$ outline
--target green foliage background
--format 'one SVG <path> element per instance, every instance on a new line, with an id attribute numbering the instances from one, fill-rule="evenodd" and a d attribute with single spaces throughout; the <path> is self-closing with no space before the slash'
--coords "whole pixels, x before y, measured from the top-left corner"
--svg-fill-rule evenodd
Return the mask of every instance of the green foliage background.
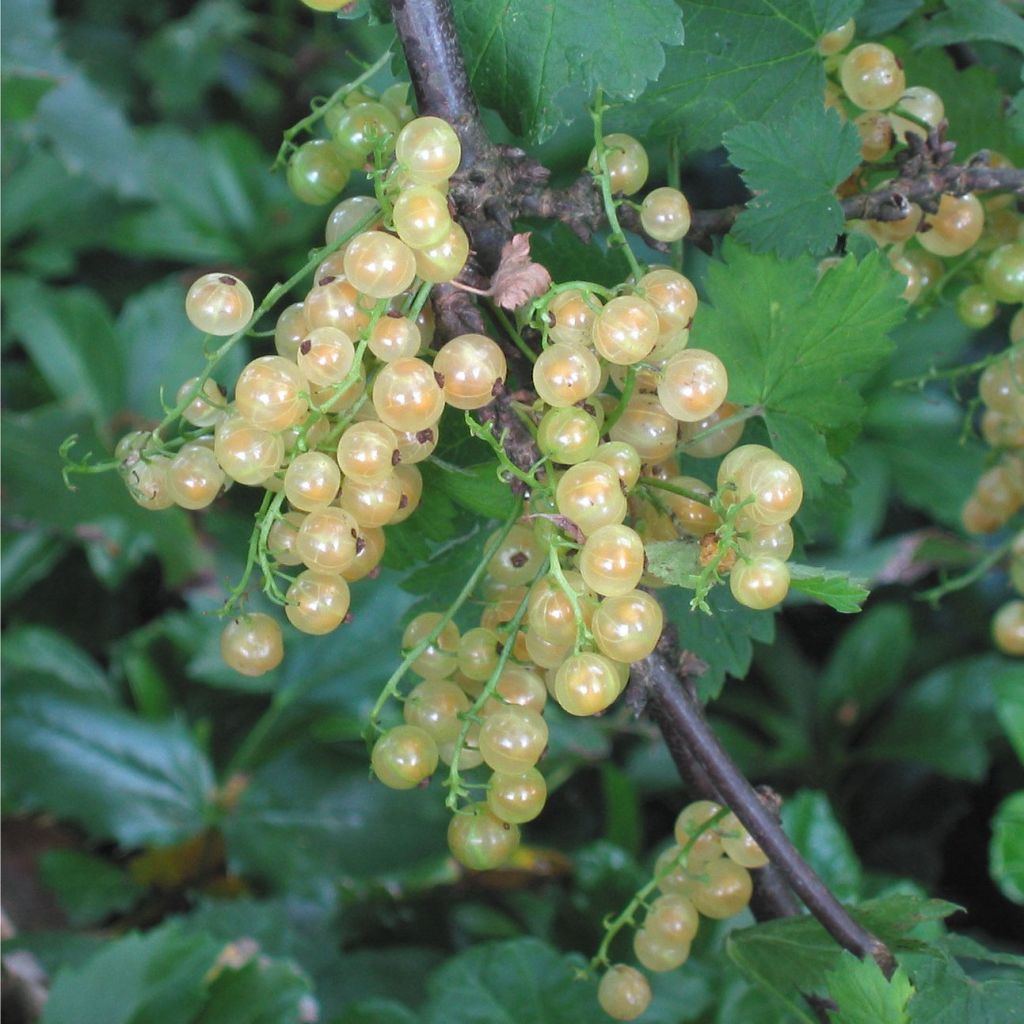
<path id="1" fill-rule="evenodd" d="M 396 656 L 402 618 L 413 605 L 443 606 L 470 569 L 503 502 L 485 471 L 453 476 L 429 466 L 425 503 L 411 526 L 390 532 L 386 571 L 354 588 L 355 621 L 330 638 L 289 637 L 289 654 L 278 672 L 249 681 L 218 663 L 216 609 L 225 583 L 238 575 L 254 504 L 242 491 L 206 514 L 142 512 L 114 476 L 79 477 L 75 494 L 63 488 L 57 446 L 71 432 L 96 453 L 160 413 L 160 394 L 194 373 L 201 357 L 181 305 L 186 284 L 204 269 L 230 268 L 261 292 L 290 273 L 320 239 L 323 213 L 296 203 L 269 167 L 283 130 L 392 42 L 388 25 L 314 15 L 295 0 L 5 1 L 3 43 L 3 437 L 4 789 L 13 947 L 32 951 L 54 979 L 46 1024 L 328 1021 L 343 1024 L 594 1021 L 593 984 L 572 981 L 570 968 L 598 945 L 602 916 L 624 904 L 665 841 L 683 797 L 659 736 L 622 710 L 596 721 L 551 716 L 551 804 L 515 865 L 494 878 L 462 878 L 444 854 L 444 813 L 438 793 L 393 793 L 369 782 L 361 725 Z M 958 533 L 958 511 L 985 463 L 984 449 L 962 430 L 966 407 L 944 388 L 895 389 L 892 382 L 975 359 L 1004 345 L 1006 320 L 972 334 L 952 314 L 947 296 L 905 315 L 884 260 L 849 261 L 827 289 L 814 289 L 816 259 L 839 229 L 832 189 L 851 169 L 850 132 L 819 109 L 823 76 L 813 40 L 849 16 L 903 53 L 910 81 L 939 89 L 964 156 L 986 145 L 1021 160 L 1020 21 L 997 0 L 942 5 L 913 0 L 783 0 L 710 3 L 455 0 L 471 72 L 495 137 L 532 143 L 560 180 L 576 175 L 590 146 L 585 101 L 598 83 L 623 103 L 608 121 L 649 141 L 655 178 L 664 177 L 666 138 L 679 134 L 694 204 L 712 207 L 744 196 L 738 173 L 725 167 L 721 143 L 750 186 L 777 196 L 784 219 L 753 206 L 717 258 L 687 257 L 709 309 L 697 330 L 730 364 L 737 401 L 760 401 L 814 499 L 800 517 L 805 561 L 867 577 L 874 595 L 857 619 L 794 600 L 777 620 L 721 600 L 712 619 L 688 615 L 685 597 L 668 591 L 667 608 L 712 668 L 705 680 L 716 727 L 751 778 L 784 792 L 786 829 L 836 892 L 905 953 L 892 985 L 841 954 L 809 919 L 752 927 L 749 917 L 705 930 L 689 965 L 657 980 L 651 1023 L 810 1020 L 796 990 L 816 988 L 872 1015 L 841 1020 L 960 1022 L 1021 1019 L 1020 963 L 987 953 L 963 935 L 1012 950 L 1023 892 L 1019 758 L 1024 748 L 1024 673 L 992 652 L 987 627 L 1008 586 L 998 571 L 933 608 L 915 598 L 916 575 L 898 570 L 917 547 L 948 568 L 970 565 L 984 553 Z M 584 249 L 563 229 L 539 225 L 534 249 L 558 277 L 622 280 L 616 256 Z M 802 346 L 845 323 L 828 361 L 809 369 Z M 460 441 L 445 456 L 464 468 L 485 462 L 486 450 Z M 979 63 L 960 72 L 943 46 L 971 42 Z M 948 935 L 938 920 L 951 910 L 926 895 L 965 904 Z"/>

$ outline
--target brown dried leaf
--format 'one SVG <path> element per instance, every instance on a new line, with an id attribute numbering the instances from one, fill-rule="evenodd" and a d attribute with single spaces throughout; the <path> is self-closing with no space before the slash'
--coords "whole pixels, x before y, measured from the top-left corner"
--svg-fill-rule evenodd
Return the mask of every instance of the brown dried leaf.
<path id="1" fill-rule="evenodd" d="M 516 234 L 503 248 L 500 263 L 491 281 L 491 292 L 498 305 L 505 309 L 513 310 L 546 292 L 551 283 L 550 275 L 544 266 L 530 260 L 530 232 Z"/>

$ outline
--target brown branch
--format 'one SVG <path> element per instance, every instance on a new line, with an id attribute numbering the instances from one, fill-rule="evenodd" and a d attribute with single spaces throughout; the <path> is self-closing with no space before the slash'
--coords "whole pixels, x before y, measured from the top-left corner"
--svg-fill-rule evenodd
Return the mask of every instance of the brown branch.
<path id="1" fill-rule="evenodd" d="M 452 119 L 463 142 L 463 160 L 450 186 L 457 214 L 470 237 L 478 268 L 493 273 L 505 243 L 511 238 L 513 219 L 522 212 L 558 218 L 584 234 L 598 224 L 592 179 L 581 179 L 563 193 L 546 189 L 548 171 L 519 150 L 490 144 L 482 127 L 459 50 L 449 0 L 392 0 L 396 28 L 405 52 L 421 113 Z M 665 636 L 655 653 L 633 668 L 643 683 L 644 697 L 684 777 L 688 779 L 696 791 L 714 795 L 730 808 L 769 856 L 773 866 L 759 871 L 771 884 L 761 887 L 761 912 L 766 916 L 789 916 L 795 909 L 781 877 L 791 886 L 840 944 L 859 955 L 870 955 L 889 973 L 894 962 L 886 946 L 855 922 L 795 849 L 782 829 L 777 816 L 740 773 L 706 722 L 691 680 L 681 678 L 671 636 Z M 500 388 L 493 401 L 480 412 L 482 422 L 490 422 L 514 465 L 527 471 L 539 456 L 534 440 L 512 409 L 510 393 Z M 481 329 L 483 321 L 468 295 L 454 287 L 439 288 L 435 304 L 441 336 Z"/>

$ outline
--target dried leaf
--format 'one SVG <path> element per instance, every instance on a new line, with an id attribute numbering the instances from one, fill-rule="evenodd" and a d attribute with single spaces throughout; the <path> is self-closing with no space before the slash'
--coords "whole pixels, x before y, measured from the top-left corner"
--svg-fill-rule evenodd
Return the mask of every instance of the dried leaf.
<path id="1" fill-rule="evenodd" d="M 516 234 L 504 247 L 499 266 L 492 278 L 491 292 L 498 305 L 505 309 L 513 310 L 546 292 L 551 283 L 550 274 L 543 266 L 532 261 L 530 257 L 530 232 Z"/>

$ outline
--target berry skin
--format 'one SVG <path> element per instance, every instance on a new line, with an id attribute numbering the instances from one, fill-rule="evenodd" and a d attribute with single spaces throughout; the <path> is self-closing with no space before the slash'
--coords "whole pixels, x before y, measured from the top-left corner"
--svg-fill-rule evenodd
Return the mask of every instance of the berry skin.
<path id="1" fill-rule="evenodd" d="M 943 193 L 937 213 L 924 215 L 924 223 L 929 229 L 918 233 L 917 237 L 924 248 L 933 254 L 944 257 L 957 256 L 966 252 L 976 244 L 981 236 L 984 225 L 984 209 L 977 197 L 972 194 L 959 197 Z"/>
<path id="2" fill-rule="evenodd" d="M 519 830 L 517 825 L 499 819 L 485 803 L 474 803 L 453 816 L 448 829 L 448 843 L 451 853 L 459 863 L 468 868 L 478 871 L 490 870 L 504 864 L 519 845 Z"/>
<path id="3" fill-rule="evenodd" d="M 993 639 L 997 648 L 1004 654 L 1017 657 L 1024 657 L 1024 600 L 1011 600 L 1003 605 L 997 612 L 993 619 L 992 626 Z"/>
<path id="4" fill-rule="evenodd" d="M 221 654 L 228 666 L 243 675 L 253 677 L 260 676 L 278 666 L 283 658 L 283 643 L 281 629 L 276 620 L 263 613 L 251 613 L 230 621 L 222 631 L 220 641 Z"/>
<path id="5" fill-rule="evenodd" d="M 213 451 L 205 445 L 197 443 L 185 444 L 167 465 L 166 476 L 168 490 L 175 503 L 184 509 L 197 510 L 209 506 L 218 495 L 225 482 L 225 475 Z"/>
<path id="6" fill-rule="evenodd" d="M 447 197 L 437 189 L 427 185 L 414 185 L 401 191 L 394 205 L 393 216 L 396 232 L 402 240 L 414 250 L 436 245 L 446 238 L 451 229 L 452 220 L 449 210 Z"/>
<path id="7" fill-rule="evenodd" d="M 872 42 L 856 46 L 844 59 L 840 69 L 841 84 L 849 99 L 857 106 L 866 110 L 880 110 L 895 104 L 903 93 L 906 85 L 905 75 L 896 57 L 887 47 Z"/>
<path id="8" fill-rule="evenodd" d="M 601 375 L 600 363 L 592 350 L 581 345 L 570 342 L 556 342 L 541 353 L 533 367 L 533 383 L 538 395 L 549 405 L 557 408 L 571 406 L 595 393 L 600 385 Z"/>
<path id="9" fill-rule="evenodd" d="M 535 819 L 541 812 L 546 801 L 547 789 L 543 775 L 535 768 L 529 768 L 523 773 L 513 773 L 495 772 L 491 777 L 487 795 L 487 804 L 492 813 L 501 820 L 513 824 L 521 824 Z"/>
<path id="10" fill-rule="evenodd" d="M 329 505 L 337 495 L 341 482 L 341 473 L 336 462 L 322 452 L 308 451 L 296 456 L 286 470 L 284 480 L 284 489 L 286 497 L 293 508 L 306 511 Z"/>
<path id="11" fill-rule="evenodd" d="M 585 582 L 593 591 L 606 597 L 622 595 L 635 589 L 643 574 L 645 557 L 643 541 L 633 529 L 620 523 L 597 528 L 587 539 L 579 555 L 579 569 Z"/>
<path id="12" fill-rule="evenodd" d="M 199 378 L 193 377 L 183 383 L 177 393 L 176 402 L 179 403 L 195 395 L 182 413 L 182 419 L 195 426 L 206 427 L 214 426 L 226 411 L 226 402 L 224 394 L 217 382 L 209 378 L 197 389 Z"/>
<path id="13" fill-rule="evenodd" d="M 227 476 L 239 483 L 251 486 L 265 483 L 279 468 L 284 458 L 284 442 L 279 434 L 253 424 L 237 413 L 226 416 L 217 424 L 214 434 L 214 449 L 217 459 Z"/>
<path id="14" fill-rule="evenodd" d="M 659 319 L 655 308 L 645 300 L 636 296 L 620 296 L 608 302 L 596 317 L 592 331 L 592 335 L 595 348 L 607 361 L 617 365 L 631 365 L 645 358 L 657 343 L 660 331 Z"/>
<path id="15" fill-rule="evenodd" d="M 447 235 L 437 244 L 415 250 L 415 273 L 425 281 L 435 284 L 451 281 L 458 276 L 465 264 L 469 253 L 469 240 L 463 228 L 454 220 Z"/>
<path id="16" fill-rule="evenodd" d="M 381 231 L 367 231 L 357 236 L 347 246 L 344 257 L 344 272 L 352 286 L 362 293 L 377 299 L 392 298 L 409 288 L 416 274 L 416 258 L 410 248 L 400 239 Z"/>
<path id="17" fill-rule="evenodd" d="M 444 392 L 435 379 L 433 367 L 418 358 L 405 358 L 386 364 L 379 372 L 373 388 L 373 403 L 380 420 L 396 431 L 417 431 L 433 426 L 441 416 L 445 403 Z"/>
<path id="18" fill-rule="evenodd" d="M 673 242 L 683 238 L 690 228 L 691 220 L 690 205 L 681 191 L 668 187 L 662 187 L 654 190 L 645 197 L 641 205 L 640 220 L 644 229 L 653 239 L 664 242 Z"/>
<path id="19" fill-rule="evenodd" d="M 297 199 L 309 205 L 323 205 L 329 202 L 346 187 L 353 166 L 332 142 L 318 139 L 305 142 L 293 153 L 288 162 L 287 177 L 288 186 Z"/>
<path id="20" fill-rule="evenodd" d="M 369 215 L 380 211 L 380 206 L 375 198 L 367 196 L 353 196 L 342 200 L 332 209 L 325 226 L 325 244 L 330 245 L 344 236 L 352 233 Z M 370 224 L 365 228 L 369 231 L 380 224 Z M 317 277 L 323 276 L 318 272 Z"/>
<path id="21" fill-rule="evenodd" d="M 757 556 L 748 563 L 738 563 L 730 573 L 730 589 L 733 595 L 740 604 L 756 610 L 763 610 L 776 606 L 785 598 L 789 588 L 789 571 L 784 562 L 770 556 Z"/>
<path id="22" fill-rule="evenodd" d="M 983 277 L 986 289 L 998 301 L 1008 303 L 1017 303 L 1024 302 L 1024 243 L 1011 243 L 999 247 L 990 254 L 984 266 Z"/>
<path id="23" fill-rule="evenodd" d="M 440 375 L 446 402 L 456 408 L 467 410 L 478 409 L 490 403 L 494 396 L 496 387 L 503 382 L 507 374 L 507 366 L 505 357 L 498 345 L 488 337 L 478 334 L 465 334 L 452 339 L 439 348 L 433 364 L 434 373 Z"/>
<path id="24" fill-rule="evenodd" d="M 622 683 L 612 662 L 602 655 L 585 652 L 565 659 L 555 675 L 555 696 L 560 706 L 570 715 L 585 716 L 597 714 L 607 709 L 615 701 L 622 689 Z"/>
<path id="25" fill-rule="evenodd" d="M 646 978 L 639 970 L 624 964 L 615 964 L 608 969 L 602 977 L 598 989 L 598 1000 L 601 1007 L 612 1019 L 622 1021 L 635 1020 L 647 1010 L 651 1000 L 651 988 Z"/>
<path id="26" fill-rule="evenodd" d="M 371 765 L 375 775 L 388 788 L 399 790 L 412 789 L 431 776 L 438 764 L 438 750 L 436 742 L 422 729 L 408 725 L 400 725 L 388 730 L 375 742 L 371 756 Z"/>
<path id="27" fill-rule="evenodd" d="M 855 33 L 855 21 L 851 18 L 840 26 L 823 34 L 819 39 L 816 46 L 819 54 L 827 56 L 840 52 L 850 43 Z"/>
<path id="28" fill-rule="evenodd" d="M 531 708 L 510 705 L 499 709 L 485 716 L 479 735 L 479 748 L 485 763 L 496 772 L 519 773 L 535 766 L 547 745 L 548 737 L 548 728 L 542 716 Z"/>
<path id="29" fill-rule="evenodd" d="M 301 632 L 313 635 L 323 635 L 336 629 L 344 620 L 350 606 L 350 595 L 347 583 L 340 575 L 307 570 L 298 575 L 289 587 L 286 596 L 285 613 L 292 625 Z"/>
<path id="30" fill-rule="evenodd" d="M 654 649 L 661 634 L 663 623 L 663 613 L 657 601 L 644 591 L 635 590 L 626 594 L 604 599 L 594 615 L 591 629 L 600 652 L 613 660 L 624 662 L 638 661 L 650 654 Z"/>
<path id="31" fill-rule="evenodd" d="M 244 328 L 252 317 L 254 310 L 254 302 L 251 292 L 242 281 L 230 274 L 210 273 L 199 278 L 188 291 L 185 302 L 186 315 L 192 324 L 205 333 L 217 336 L 230 336 Z"/>
<path id="32" fill-rule="evenodd" d="M 648 156 L 643 146 L 632 136 L 622 133 L 615 133 L 604 136 L 603 142 L 607 150 L 606 160 L 612 192 L 627 195 L 632 195 L 641 189 L 647 180 L 649 168 Z M 600 161 L 595 147 L 588 160 L 588 169 L 595 174 L 600 173 Z"/>
<path id="33" fill-rule="evenodd" d="M 428 116 L 414 119 L 400 130 L 396 143 L 396 158 L 414 182 L 429 185 L 437 185 L 446 181 L 457 169 L 461 159 L 461 145 L 455 132 L 448 123 L 437 117 Z"/>
<path id="34" fill-rule="evenodd" d="M 663 406 L 674 418 L 683 422 L 695 422 L 703 420 L 712 415 L 724 402 L 728 388 L 728 376 L 724 365 L 718 357 L 707 351 L 695 349 L 687 349 L 672 356 L 662 371 L 658 387 L 658 396 Z"/>
<path id="35" fill-rule="evenodd" d="M 283 430 L 304 419 L 308 411 L 307 400 L 302 396 L 308 387 L 306 378 L 296 365 L 277 355 L 260 357 L 252 361 L 244 368 L 237 381 L 235 391 L 235 402 L 238 412 L 253 424 L 271 431 Z"/>
<path id="36" fill-rule="evenodd" d="M 367 101 L 342 109 L 340 115 L 332 124 L 333 143 L 342 158 L 354 166 L 359 166 L 372 154 L 378 143 L 387 144 L 399 130 L 398 119 L 392 111 L 382 104 L 374 101 Z"/>

